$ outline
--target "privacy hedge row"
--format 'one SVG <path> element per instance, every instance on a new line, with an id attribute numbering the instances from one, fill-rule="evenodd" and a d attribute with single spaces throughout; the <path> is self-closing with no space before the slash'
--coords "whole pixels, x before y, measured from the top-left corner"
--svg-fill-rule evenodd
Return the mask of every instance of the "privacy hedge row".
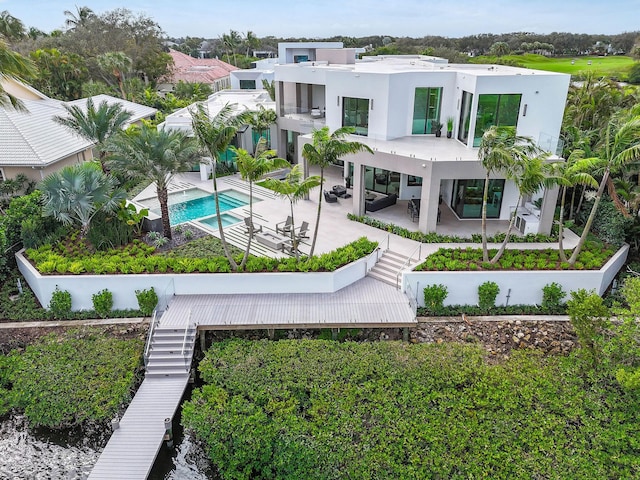
<path id="1" fill-rule="evenodd" d="M 152 273 L 223 273 L 232 272 L 226 257 L 214 256 L 195 258 L 191 256 L 165 255 L 155 254 L 155 249 L 135 239 L 133 243 L 122 248 L 92 253 L 80 243 L 76 245 L 60 244 L 56 246 L 47 245 L 25 251 L 27 258 L 31 260 L 41 274 L 129 274 Z M 252 257 L 248 260 L 245 272 L 260 272 L 333 271 L 345 265 L 368 255 L 377 247 L 377 243 L 363 237 L 353 242 L 328 253 L 298 261 L 294 258 L 275 259 L 264 257 Z"/>
<path id="2" fill-rule="evenodd" d="M 69 331 L 62 340 L 53 334 L 30 346 L 23 352 L 14 351 L 8 356 L 0 356 L 0 414 L 13 407 L 24 412 L 31 425 L 53 428 L 65 428 L 82 424 L 87 421 L 104 422 L 112 418 L 122 405 L 130 403 L 137 368 L 141 365 L 141 358 L 144 342 L 136 339 L 123 340 L 107 337 L 99 330 Z"/>
<path id="3" fill-rule="evenodd" d="M 416 267 L 416 271 L 469 271 L 494 270 L 596 270 L 601 268 L 615 252 L 613 248 L 605 246 L 597 242 L 586 242 L 573 267 L 565 262 L 561 262 L 558 251 L 550 249 L 538 250 L 506 250 L 502 256 L 496 264 L 491 264 L 483 261 L 482 249 L 475 248 L 455 249 L 442 248 L 427 257 L 425 261 Z M 489 258 L 495 254 L 496 250 L 489 250 Z M 571 251 L 567 251 L 567 258 L 571 255 Z"/>
<path id="4" fill-rule="evenodd" d="M 195 391 L 183 410 L 183 423 L 205 444 L 211 459 L 225 479 L 305 478 L 310 479 L 376 478 L 381 479 L 416 478 L 468 479 L 473 478 L 519 479 L 544 478 L 636 478 L 640 467 L 640 396 L 632 392 L 625 393 L 615 382 L 599 380 L 588 383 L 579 373 L 575 356 L 545 358 L 534 352 L 516 352 L 504 364 L 490 365 L 484 362 L 482 348 L 458 344 L 404 344 L 393 342 L 340 343 L 319 340 L 266 342 L 234 341 L 215 343 L 199 366 L 205 385 Z"/>

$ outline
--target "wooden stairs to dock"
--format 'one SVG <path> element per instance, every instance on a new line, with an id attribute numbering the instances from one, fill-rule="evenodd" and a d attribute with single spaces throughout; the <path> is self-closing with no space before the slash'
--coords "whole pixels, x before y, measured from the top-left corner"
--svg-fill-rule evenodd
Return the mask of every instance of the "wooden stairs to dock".
<path id="1" fill-rule="evenodd" d="M 395 287 L 397 286 L 397 278 L 400 271 L 408 266 L 409 257 L 387 249 L 382 255 L 374 267 L 369 271 L 367 275 L 377 280 Z"/>
<path id="2" fill-rule="evenodd" d="M 195 343 L 195 339 L 197 332 L 195 326 L 191 326 L 184 328 L 173 327 L 165 328 L 161 326 L 156 327 L 151 338 L 148 359 L 146 365 L 146 378 L 161 377 L 169 377 L 175 375 L 189 374 Z"/>

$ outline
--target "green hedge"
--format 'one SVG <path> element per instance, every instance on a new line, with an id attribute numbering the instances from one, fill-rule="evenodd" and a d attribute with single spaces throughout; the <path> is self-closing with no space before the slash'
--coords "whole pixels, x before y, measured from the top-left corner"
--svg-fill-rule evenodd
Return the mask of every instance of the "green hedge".
<path id="1" fill-rule="evenodd" d="M 92 253 L 81 242 L 71 243 L 61 243 L 54 247 L 47 245 L 26 251 L 27 258 L 31 260 L 41 274 L 128 274 L 151 273 L 227 273 L 232 271 L 226 257 L 214 256 L 195 258 L 191 256 L 179 256 L 179 252 L 171 255 L 155 255 L 155 248 L 147 245 L 137 239 L 124 248 Z M 353 242 L 328 253 L 299 261 L 294 258 L 275 259 L 266 257 L 251 257 L 247 262 L 245 272 L 323 272 L 332 271 L 366 256 L 377 248 L 377 243 L 363 237 Z"/>
<path id="2" fill-rule="evenodd" d="M 120 408 L 131 400 L 136 378 L 136 370 L 140 367 L 144 342 L 140 340 L 123 340 L 106 337 L 103 332 L 97 330 L 69 331 L 62 340 L 55 335 L 47 336 L 36 344 L 28 346 L 24 352 L 13 351 L 8 357 L 0 357 L 0 388 L 4 388 L 0 409 L 16 408 L 24 413 L 31 425 L 53 428 L 64 428 L 79 425 L 87 421 L 105 422 L 114 416 Z"/>
<path id="3" fill-rule="evenodd" d="M 483 261 L 482 249 L 468 247 L 463 249 L 456 249 L 442 248 L 427 257 L 425 261 L 416 267 L 415 271 L 469 271 L 492 270 L 596 270 L 601 268 L 615 252 L 613 248 L 605 246 L 597 242 L 586 242 L 573 267 L 565 262 L 561 262 L 558 251 L 553 249 L 535 250 L 513 250 L 507 249 L 496 264 Z M 493 256 L 497 250 L 489 250 L 489 257 Z M 570 256 L 571 251 L 566 254 Z"/>
<path id="4" fill-rule="evenodd" d="M 636 478 L 640 467 L 640 395 L 624 392 L 612 381 L 587 382 L 577 374 L 575 357 L 544 357 L 534 352 L 515 352 L 504 364 L 490 365 L 483 360 L 485 352 L 479 347 L 457 344 L 404 344 L 393 342 L 340 343 L 316 340 L 283 342 L 226 341 L 212 346 L 199 366 L 205 385 L 194 391 L 192 399 L 183 406 L 183 424 L 202 441 L 223 479 L 303 478 L 308 479 L 372 478 L 387 479 L 410 478 L 491 478 L 508 479 L 555 478 Z"/>
<path id="5" fill-rule="evenodd" d="M 434 232 L 426 233 L 415 231 L 393 224 L 382 221 L 366 216 L 359 216 L 352 214 L 347 214 L 348 219 L 395 234 L 399 236 L 423 243 L 481 243 L 482 239 L 481 234 L 472 234 L 471 237 L 463 237 L 455 235 L 442 235 Z M 553 236 L 538 234 L 527 234 L 523 236 L 516 236 L 512 234 L 511 238 L 513 242 L 524 243 L 552 243 L 558 241 L 557 235 Z M 488 237 L 488 242 L 502 243 L 507 233 L 500 233 Z"/>

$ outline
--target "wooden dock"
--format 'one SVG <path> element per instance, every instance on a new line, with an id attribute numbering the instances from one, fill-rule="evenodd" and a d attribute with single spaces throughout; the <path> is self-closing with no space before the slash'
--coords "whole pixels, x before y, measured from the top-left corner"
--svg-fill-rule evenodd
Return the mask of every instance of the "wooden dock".
<path id="1" fill-rule="evenodd" d="M 186 373 L 168 378 L 156 377 L 146 377 L 120 422 L 119 428 L 115 430 L 88 478 L 92 480 L 137 479 L 146 479 L 153 465 L 158 452 L 162 444 L 165 431 L 164 420 L 168 418 L 172 419 L 179 405 L 190 376 Z"/>

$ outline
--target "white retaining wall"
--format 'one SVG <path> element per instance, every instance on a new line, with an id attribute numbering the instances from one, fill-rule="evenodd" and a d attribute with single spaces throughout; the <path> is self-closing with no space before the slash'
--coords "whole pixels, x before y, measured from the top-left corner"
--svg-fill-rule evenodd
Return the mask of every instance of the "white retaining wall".
<path id="1" fill-rule="evenodd" d="M 545 285 L 555 282 L 561 285 L 566 293 L 580 289 L 595 290 L 600 296 L 604 293 L 626 261 L 629 245 L 624 245 L 600 270 L 588 271 L 501 271 L 449 272 L 408 272 L 403 275 L 403 291 L 407 291 L 408 284 L 416 296 L 418 305 L 424 306 L 423 290 L 427 285 L 440 284 L 445 285 L 448 289 L 448 295 L 444 301 L 444 305 L 476 305 L 478 301 L 478 286 L 485 282 L 492 281 L 498 284 L 500 291 L 496 300 L 496 305 L 540 305 L 542 300 L 542 289 Z"/>
<path id="2" fill-rule="evenodd" d="M 183 274 L 78 275 L 42 275 L 23 257 L 23 250 L 15 255 L 19 269 L 42 305 L 47 307 L 56 286 L 61 290 L 69 291 L 72 296 L 72 307 L 73 311 L 93 309 L 92 295 L 104 289 L 113 293 L 114 309 L 137 309 L 138 305 L 135 290 L 154 288 L 159 298 L 160 308 L 164 307 L 173 295 L 203 294 L 276 293 L 332 293 L 363 278 L 376 262 L 377 250 L 368 256 L 332 272 L 310 273 L 230 273 L 212 274 L 201 273 Z"/>

